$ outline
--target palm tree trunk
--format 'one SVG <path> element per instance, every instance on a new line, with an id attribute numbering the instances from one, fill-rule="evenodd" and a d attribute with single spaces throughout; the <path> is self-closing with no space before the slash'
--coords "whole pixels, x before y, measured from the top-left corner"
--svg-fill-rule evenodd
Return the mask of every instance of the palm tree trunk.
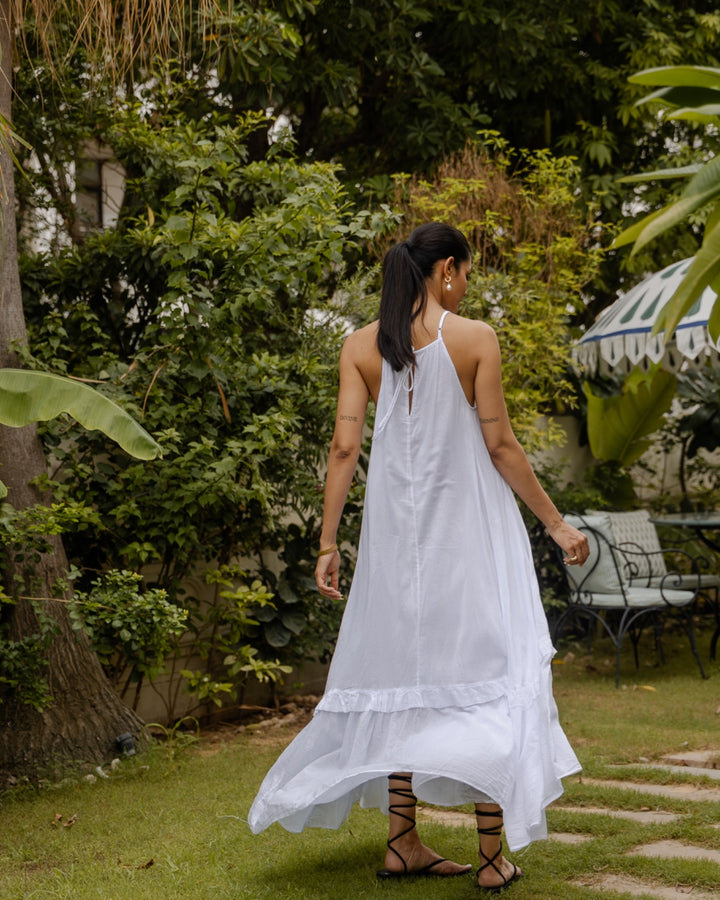
<path id="1" fill-rule="evenodd" d="M 79 762 L 102 762 L 116 753 L 115 738 L 128 731 L 138 737 L 142 722 L 117 698 L 85 638 L 77 638 L 71 627 L 64 603 L 47 599 L 40 604 L 58 628 L 48 653 L 48 680 L 53 699 L 50 707 L 40 713 L 11 695 L 0 695 L 0 772 L 15 776 Z M 13 161 L 5 148 L 0 147 L 0 209 L 1 219 L 0 260 L 0 368 L 18 365 L 10 343 L 27 341 L 18 267 Z M 19 510 L 47 500 L 29 483 L 47 469 L 36 426 L 22 428 L 0 427 L 0 478 L 8 488 L 7 501 Z M 38 631 L 36 608 L 17 588 L 14 576 L 22 570 L 9 548 L 0 548 L 0 571 L 5 589 L 11 597 L 14 591 L 20 594 L 5 620 L 12 641 Z M 10 0 L 0 0 L 0 112 L 8 122 L 11 118 L 13 35 Z M 60 538 L 51 538 L 51 552 L 44 554 L 36 568 L 33 594 L 47 598 L 56 597 L 54 585 L 67 569 L 67 562 Z"/>

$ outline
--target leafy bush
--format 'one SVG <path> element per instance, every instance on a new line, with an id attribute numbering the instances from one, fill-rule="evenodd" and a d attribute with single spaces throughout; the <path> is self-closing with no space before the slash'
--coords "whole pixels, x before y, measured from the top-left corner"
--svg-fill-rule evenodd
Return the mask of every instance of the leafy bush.
<path id="1" fill-rule="evenodd" d="M 204 608 L 196 609 L 190 620 L 195 639 L 192 646 L 192 654 L 199 657 L 206 665 L 200 670 L 181 670 L 181 674 L 186 680 L 186 688 L 201 703 L 212 702 L 219 707 L 226 698 L 236 700 L 250 675 L 262 683 L 269 682 L 276 683 L 291 671 L 291 667 L 281 664 L 279 660 L 259 657 L 258 650 L 250 641 L 251 636 L 256 637 L 256 629 L 265 611 L 278 612 L 273 600 L 274 594 L 257 578 L 248 583 L 247 573 L 235 564 L 206 569 L 204 576 L 206 582 L 215 586 L 213 600 Z M 289 634 L 304 628 L 305 616 L 299 613 L 293 617 L 287 614 L 280 616 L 290 629 Z M 278 620 L 275 629 L 286 627 Z M 283 640 L 274 646 L 284 646 L 288 640 Z M 271 612 L 270 622 L 275 617 Z"/>
<path id="2" fill-rule="evenodd" d="M 52 552 L 51 538 L 71 527 L 79 532 L 96 523 L 97 518 L 94 512 L 80 505 L 55 503 L 48 506 L 40 505 L 17 511 L 8 504 L 0 504 L 0 545 L 4 551 L 0 558 L 0 572 L 11 561 L 15 571 L 10 595 L 0 586 L 0 703 L 10 700 L 42 710 L 50 704 L 52 698 L 47 680 L 47 650 L 58 629 L 46 604 L 64 602 L 66 585 L 56 585 L 53 597 L 46 597 L 37 575 L 37 568 L 44 554 Z M 11 609 L 21 595 L 29 601 L 35 631 L 28 627 L 28 634 L 20 638 L 11 627 Z M 10 580 L 4 576 L 0 581 L 6 583 Z"/>
<path id="3" fill-rule="evenodd" d="M 132 681 L 139 682 L 145 677 L 152 678 L 165 668 L 166 660 L 186 626 L 187 612 L 168 600 L 166 591 L 159 588 L 142 589 L 142 576 L 132 572 L 111 570 L 95 580 L 89 591 L 76 590 L 70 604 L 69 613 L 75 631 L 84 631 L 89 637 L 91 645 L 112 683 L 117 687 L 124 672 L 130 669 L 123 693 Z"/>
<path id="4" fill-rule="evenodd" d="M 129 173 L 124 207 L 115 230 L 87 235 L 82 244 L 32 261 L 34 275 L 25 294 L 36 365 L 90 380 L 135 415 L 163 446 L 163 458 L 142 464 L 127 458 L 98 433 L 85 433 L 70 421 L 60 419 L 44 427 L 44 440 L 57 465 L 48 483 L 57 498 L 71 498 L 97 511 L 99 524 L 92 533 L 65 537 L 70 559 L 85 571 L 147 570 L 172 601 L 188 607 L 190 627 L 202 635 L 210 613 L 229 623 L 235 613 L 232 597 L 220 595 L 212 613 L 184 591 L 189 576 L 209 565 L 222 569 L 242 557 L 249 584 L 259 580 L 276 598 L 247 638 L 258 653 L 234 660 L 262 675 L 264 663 L 284 665 L 302 655 L 327 656 L 342 609 L 321 599 L 308 579 L 314 564 L 322 497 L 320 482 L 334 422 L 337 360 L 347 324 L 344 307 L 332 298 L 344 270 L 344 259 L 382 229 L 390 214 L 353 213 L 333 165 L 299 162 L 288 142 L 271 145 L 264 160 L 248 162 L 248 142 L 267 119 L 252 115 L 229 124 L 222 113 L 191 124 L 170 103 L 168 108 L 131 106 L 104 123 L 104 135 Z M 89 593 L 87 575 L 77 585 Z"/>
<path id="5" fill-rule="evenodd" d="M 3 608 L 12 602 L 0 589 L 0 704 L 12 698 L 39 711 L 47 707 L 52 700 L 46 676 L 47 664 L 46 652 L 55 630 L 54 624 L 36 603 L 32 605 L 37 619 L 37 632 L 18 639 L 13 639 L 4 623 L 6 619 Z"/>

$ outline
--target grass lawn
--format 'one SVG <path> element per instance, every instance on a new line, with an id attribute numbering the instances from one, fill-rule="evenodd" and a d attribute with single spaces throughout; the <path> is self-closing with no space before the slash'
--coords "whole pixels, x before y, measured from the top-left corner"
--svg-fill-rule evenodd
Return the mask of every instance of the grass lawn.
<path id="1" fill-rule="evenodd" d="M 356 809 L 339 831 L 312 830 L 293 836 L 276 825 L 258 837 L 251 834 L 244 819 L 264 773 L 295 732 L 297 726 L 281 726 L 239 731 L 233 727 L 206 734 L 193 745 L 159 745 L 145 755 L 122 763 L 110 778 L 88 783 L 80 777 L 55 786 L 14 789 L 0 798 L 0 900 L 61 897 L 76 900 L 204 900 L 208 898 L 243 900 L 353 900 L 363 898 L 450 900 L 479 896 L 471 876 L 443 881 L 427 879 L 387 884 L 376 880 L 375 870 L 383 861 L 386 818 L 377 811 Z M 679 783 L 694 778 L 641 767 L 671 751 L 720 748 L 720 665 L 707 659 L 711 620 L 704 619 L 699 638 L 709 680 L 702 681 L 682 632 L 665 637 L 666 665 L 656 668 L 650 639 L 641 646 L 641 668 L 636 672 L 629 652 L 623 660 L 621 688 L 615 689 L 613 648 L 599 639 L 591 656 L 581 646 L 561 646 L 555 670 L 555 693 L 564 727 L 583 764 L 585 780 L 569 778 L 562 804 L 576 809 L 550 808 L 550 830 L 589 835 L 584 843 L 539 842 L 512 857 L 527 873 L 506 895 L 514 900 L 596 900 L 602 894 L 573 882 L 579 877 L 588 884 L 601 873 L 615 872 L 713 892 L 720 883 L 720 865 L 705 861 L 630 857 L 622 855 L 639 844 L 656 840 L 680 840 L 720 851 L 720 802 L 668 799 L 630 792 L 590 781 L 614 779 Z M 423 837 L 443 854 L 464 863 L 478 860 L 475 830 L 423 822 Z M 682 814 L 678 820 L 648 825 L 582 812 L 581 806 L 637 809 L 651 807 Z M 62 824 L 76 814 L 78 819 L 69 828 Z"/>

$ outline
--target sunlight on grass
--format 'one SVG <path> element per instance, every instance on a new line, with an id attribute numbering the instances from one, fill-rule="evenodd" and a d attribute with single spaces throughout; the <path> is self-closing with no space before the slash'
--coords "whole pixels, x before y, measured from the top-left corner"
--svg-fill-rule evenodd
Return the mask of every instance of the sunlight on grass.
<path id="1" fill-rule="evenodd" d="M 80 776 L 61 785 L 16 789 L 1 797 L 0 899 L 61 898 L 76 900 L 210 900 L 328 900 L 364 898 L 458 900 L 478 895 L 472 877 L 382 884 L 374 876 L 383 861 L 386 820 L 378 811 L 357 809 L 337 832 L 313 829 L 293 836 L 276 825 L 258 837 L 251 834 L 244 819 L 262 777 L 295 730 L 284 726 L 241 732 L 234 726 L 205 736 L 197 743 L 172 749 L 159 745 L 144 756 L 123 762 L 110 778 L 88 783 Z M 613 873 L 712 892 L 720 880 L 720 865 L 702 860 L 658 859 L 626 855 L 640 844 L 674 839 L 720 851 L 720 800 L 696 802 L 622 790 L 622 779 L 644 784 L 698 782 L 697 778 L 645 767 L 666 754 L 686 749 L 718 750 L 719 664 L 707 662 L 708 680 L 701 680 L 683 633 L 670 632 L 665 638 L 666 665 L 657 667 L 651 640 L 641 642 L 639 671 L 635 671 L 630 651 L 623 658 L 620 690 L 614 687 L 614 656 L 611 645 L 598 640 L 591 655 L 581 644 L 560 645 L 555 673 L 555 691 L 562 722 L 584 766 L 583 777 L 567 779 L 565 796 L 547 813 L 551 831 L 586 838 L 582 843 L 539 842 L 512 857 L 527 873 L 508 895 L 516 900 L 593 900 L 606 895 L 596 889 L 597 879 Z M 462 862 L 477 862 L 476 836 L 469 816 L 467 829 L 423 821 L 423 838 L 443 854 Z M 678 816 L 654 825 L 585 812 L 582 807 L 618 810 L 659 809 Z M 708 661 L 707 622 L 700 637 L 703 660 Z M 719 793 L 720 783 L 703 779 Z M 63 824 L 77 814 L 71 827 Z"/>

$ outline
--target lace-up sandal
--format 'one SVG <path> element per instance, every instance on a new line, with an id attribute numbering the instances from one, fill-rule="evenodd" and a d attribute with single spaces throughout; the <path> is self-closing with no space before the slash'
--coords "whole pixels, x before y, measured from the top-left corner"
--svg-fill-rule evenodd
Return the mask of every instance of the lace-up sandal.
<path id="1" fill-rule="evenodd" d="M 411 787 L 405 788 L 389 788 L 389 794 L 411 802 L 407 803 L 392 803 L 389 807 L 390 813 L 398 816 L 409 823 L 408 827 L 387 841 L 387 848 L 401 861 L 404 870 L 397 870 L 381 869 L 376 872 L 377 877 L 383 879 L 393 879 L 411 877 L 453 877 L 457 875 L 467 874 L 467 870 L 463 870 L 450 874 L 434 871 L 435 867 L 448 860 L 442 857 L 419 869 L 408 870 L 407 863 L 401 854 L 393 847 L 393 843 L 412 831 L 416 826 L 415 819 L 401 811 L 405 809 L 414 809 L 417 799 Z M 394 781 L 401 781 L 411 785 L 413 777 L 407 776 L 394 775 L 389 777 Z"/>
<path id="2" fill-rule="evenodd" d="M 504 874 L 495 862 L 502 854 L 502 839 L 497 851 L 491 858 L 485 854 L 480 846 L 479 853 L 482 859 L 487 860 L 478 868 L 477 873 L 478 878 L 482 871 L 490 867 L 502 878 L 503 884 L 491 886 L 477 885 L 480 890 L 492 893 L 499 893 L 521 878 L 523 874 L 512 862 L 513 872 L 509 878 L 505 878 Z M 488 828 L 476 828 L 479 836 L 501 836 L 503 824 L 503 810 L 491 811 L 483 811 L 475 810 L 476 816 L 480 816 L 499 819 L 499 823 Z"/>

